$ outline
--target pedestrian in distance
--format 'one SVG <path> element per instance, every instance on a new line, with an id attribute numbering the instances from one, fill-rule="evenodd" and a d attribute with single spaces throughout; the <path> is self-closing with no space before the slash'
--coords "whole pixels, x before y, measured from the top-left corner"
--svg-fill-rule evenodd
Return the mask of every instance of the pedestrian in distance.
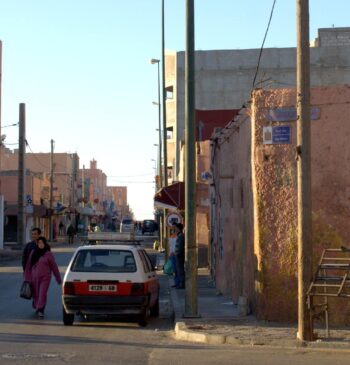
<path id="1" fill-rule="evenodd" d="M 45 237 L 40 236 L 37 241 L 37 247 L 33 250 L 31 252 L 27 262 L 24 274 L 24 280 L 30 283 L 32 291 L 32 297 L 33 301 L 32 304 L 39 318 L 43 318 L 47 300 L 47 294 L 50 284 L 52 272 L 58 284 L 61 285 L 61 278 L 57 264 Z"/>
<path id="2" fill-rule="evenodd" d="M 176 268 L 179 281 L 178 280 L 178 285 L 175 287 L 178 289 L 184 289 L 185 287 L 185 271 L 184 267 L 185 259 L 185 238 L 183 232 L 183 224 L 179 223 L 175 224 L 175 225 L 177 233 L 175 248 Z"/>
<path id="3" fill-rule="evenodd" d="M 32 250 L 36 248 L 37 246 L 37 241 L 39 237 L 41 234 L 41 229 L 37 227 L 31 229 L 31 236 L 32 240 L 26 244 L 23 250 L 22 257 L 22 263 L 23 271 L 25 271 L 27 261 Z"/>
<path id="4" fill-rule="evenodd" d="M 59 226 L 59 235 L 63 235 L 64 233 L 64 225 L 62 221 L 60 221 Z"/>
<path id="5" fill-rule="evenodd" d="M 72 224 L 70 224 L 67 230 L 68 240 L 69 238 L 69 244 L 73 244 L 74 242 L 74 237 L 76 233 L 76 231 Z"/>
<path id="6" fill-rule="evenodd" d="M 177 270 L 176 258 L 175 253 L 175 248 L 177 237 L 173 237 L 169 238 L 169 260 L 172 264 L 174 279 L 174 285 L 171 286 L 173 287 L 178 287 L 180 283 L 179 276 Z"/>

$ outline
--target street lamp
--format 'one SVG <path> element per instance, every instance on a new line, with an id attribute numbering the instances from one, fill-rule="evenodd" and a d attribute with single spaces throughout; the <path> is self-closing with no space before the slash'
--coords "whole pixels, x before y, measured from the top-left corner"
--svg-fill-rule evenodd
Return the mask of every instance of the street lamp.
<path id="1" fill-rule="evenodd" d="M 152 104 L 158 106 L 158 128 L 159 142 L 158 159 L 160 183 L 160 188 L 162 185 L 163 177 L 162 172 L 162 168 L 161 164 L 162 160 L 162 145 L 161 124 L 161 112 L 160 91 L 160 67 L 159 69 L 160 60 L 158 59 L 153 59 L 153 57 L 150 61 L 151 64 L 157 64 L 158 72 L 158 103 L 153 101 Z M 166 143 L 166 141 L 163 142 Z"/>

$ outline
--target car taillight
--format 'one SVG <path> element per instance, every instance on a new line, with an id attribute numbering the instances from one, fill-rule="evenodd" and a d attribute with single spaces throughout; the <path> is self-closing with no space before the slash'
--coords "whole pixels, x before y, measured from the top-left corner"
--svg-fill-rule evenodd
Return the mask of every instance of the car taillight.
<path id="1" fill-rule="evenodd" d="M 74 283 L 72 282 L 66 282 L 64 283 L 63 294 L 70 295 L 75 295 L 75 290 Z"/>
<path id="2" fill-rule="evenodd" d="M 143 295 L 145 292 L 145 287 L 144 283 L 133 283 L 131 289 L 131 295 Z"/>

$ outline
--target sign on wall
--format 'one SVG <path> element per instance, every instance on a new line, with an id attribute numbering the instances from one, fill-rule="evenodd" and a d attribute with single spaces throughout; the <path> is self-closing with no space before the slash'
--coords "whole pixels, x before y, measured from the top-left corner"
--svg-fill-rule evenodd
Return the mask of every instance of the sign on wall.
<path id="1" fill-rule="evenodd" d="M 270 121 L 283 122 L 296 121 L 297 119 L 297 112 L 296 108 L 277 108 L 275 109 L 270 109 L 268 112 L 268 118 L 266 118 Z M 316 107 L 312 107 L 310 111 L 310 119 L 312 120 L 316 120 L 320 118 L 320 108 Z"/>
<path id="2" fill-rule="evenodd" d="M 175 212 L 170 212 L 172 213 L 168 213 L 166 217 L 166 221 L 167 227 L 172 227 L 177 223 L 182 223 L 182 217 L 179 213 Z"/>
<path id="3" fill-rule="evenodd" d="M 291 142 L 291 126 L 287 125 L 289 126 L 267 126 L 263 127 L 263 144 L 290 144 Z"/>

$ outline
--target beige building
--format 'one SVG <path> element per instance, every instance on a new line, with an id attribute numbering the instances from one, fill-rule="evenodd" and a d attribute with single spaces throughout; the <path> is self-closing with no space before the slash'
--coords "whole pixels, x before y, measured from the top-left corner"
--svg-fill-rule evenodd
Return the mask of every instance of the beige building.
<path id="1" fill-rule="evenodd" d="M 74 207 L 74 195 L 75 189 L 76 175 L 79 164 L 79 158 L 77 154 L 59 153 L 53 153 L 54 172 L 53 191 L 53 206 L 55 207 L 58 203 L 66 207 Z M 50 178 L 51 154 L 49 153 L 26 153 L 25 161 L 26 169 L 27 169 L 33 172 L 42 174 L 44 180 Z M 1 150 L 1 167 L 2 171 L 13 171 L 18 169 L 18 150 L 11 150 L 6 148 Z M 43 198 L 48 203 L 49 197 L 49 186 L 44 189 Z"/>
<path id="2" fill-rule="evenodd" d="M 85 204 L 89 204 L 93 210 L 97 215 L 103 215 L 105 210 L 105 206 L 107 202 L 107 176 L 102 170 L 97 168 L 97 161 L 93 159 L 90 162 L 90 168 L 84 168 L 79 170 L 79 188 L 80 186 L 79 197 L 80 199 L 84 200 Z"/>
<path id="3" fill-rule="evenodd" d="M 260 49 L 248 49 L 244 50 L 221 50 L 195 51 L 195 69 L 196 109 L 240 109 L 250 98 Z M 166 72 L 165 79 L 167 93 L 166 110 L 168 137 L 168 165 L 171 178 L 178 181 L 181 145 L 184 140 L 185 108 L 185 52 L 167 51 L 165 63 Z M 311 84 L 315 86 L 350 83 L 350 42 L 349 38 L 350 28 L 329 28 L 319 29 L 318 40 L 310 51 L 311 67 Z M 296 78 L 296 48 L 266 48 L 263 52 L 255 87 L 274 88 L 294 87 Z"/>

